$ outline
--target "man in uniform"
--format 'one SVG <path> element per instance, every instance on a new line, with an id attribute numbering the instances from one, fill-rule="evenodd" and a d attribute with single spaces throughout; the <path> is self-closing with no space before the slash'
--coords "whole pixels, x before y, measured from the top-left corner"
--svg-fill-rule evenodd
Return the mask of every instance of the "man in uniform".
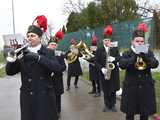
<path id="1" fill-rule="evenodd" d="M 73 54 L 76 58 L 75 60 L 70 63 L 68 61 L 68 65 L 67 80 L 67 89 L 65 90 L 69 91 L 70 89 L 70 85 L 71 77 L 73 77 L 74 75 L 75 79 L 74 84 L 75 88 L 78 88 L 78 84 L 77 86 L 78 82 L 79 76 L 82 75 L 82 69 L 80 63 L 79 58 L 81 55 L 79 52 L 77 46 L 76 48 L 76 43 L 75 39 L 71 39 L 70 43 L 71 45 L 70 44 L 70 49 L 66 54 L 66 58 L 71 55 L 72 56 Z"/>
<path id="2" fill-rule="evenodd" d="M 126 71 L 125 78 L 123 84 L 123 89 L 122 93 L 121 106 L 120 108 L 122 112 L 126 113 L 126 120 L 134 120 L 134 115 L 136 114 L 140 114 L 140 120 L 148 120 L 148 116 L 153 114 L 156 113 L 156 107 L 155 92 L 155 88 L 154 81 L 151 74 L 151 69 L 156 68 L 158 65 L 158 61 L 154 56 L 153 52 L 152 52 L 145 46 L 145 32 L 147 32 L 147 28 L 145 24 L 144 23 L 140 23 L 137 28 L 133 33 L 133 38 L 132 42 L 131 49 L 125 51 L 120 59 L 119 63 L 120 67 Z"/>
<path id="3" fill-rule="evenodd" d="M 55 99 L 54 87 L 52 83 L 51 74 L 53 72 L 59 72 L 61 71 L 61 67 L 57 60 L 53 54 L 53 52 L 48 49 L 41 44 L 41 39 L 44 31 L 45 32 L 47 28 L 47 21 L 46 17 L 42 15 L 43 16 L 37 16 L 33 23 L 37 22 L 36 25 L 32 24 L 28 29 L 27 34 L 27 39 L 30 44 L 27 50 L 24 51 L 24 56 L 20 59 L 16 59 L 16 61 L 11 62 L 7 62 L 6 69 L 7 76 L 8 75 L 14 75 L 19 72 L 21 72 L 21 80 L 22 84 L 20 90 L 20 98 L 21 116 L 21 120 L 58 120 L 57 115 Z"/>
<path id="4" fill-rule="evenodd" d="M 102 94 L 99 92 L 101 92 L 100 88 L 100 84 L 99 77 L 97 73 L 99 72 L 95 65 L 95 56 L 93 57 L 89 60 L 89 80 L 91 81 L 92 85 L 92 89 L 89 93 L 89 94 L 93 94 L 94 97 L 98 97 Z M 94 56 L 96 54 L 97 46 L 97 37 L 94 35 L 92 38 L 91 44 L 93 45 L 91 47 L 90 45 L 90 50 Z"/>
<path id="5" fill-rule="evenodd" d="M 62 68 L 61 72 L 55 73 L 52 74 L 53 81 L 53 85 L 55 86 L 56 99 L 56 103 L 58 115 L 58 117 L 60 117 L 61 111 L 61 96 L 64 92 L 63 77 L 63 73 L 66 69 L 66 65 L 64 59 L 64 55 L 59 51 L 57 51 L 58 45 L 58 41 L 62 39 L 63 38 L 63 34 L 65 34 L 61 31 L 58 31 L 53 38 L 52 36 L 48 44 L 48 46 L 47 48 L 54 50 L 53 52 L 54 52 L 56 57 L 58 61 L 61 66 L 61 70 Z"/>
<path id="6" fill-rule="evenodd" d="M 101 82 L 102 88 L 102 90 L 104 94 L 104 107 L 103 112 L 111 111 L 115 112 L 117 111 L 115 106 L 116 102 L 116 91 L 119 90 L 120 86 L 119 73 L 119 68 L 117 64 L 117 63 L 119 60 L 120 56 L 118 48 L 115 41 L 115 43 L 114 45 L 112 41 L 111 43 L 112 31 L 112 26 L 109 25 L 105 27 L 103 32 L 104 36 L 103 42 L 103 46 L 97 49 L 96 54 L 96 65 L 100 72 L 99 77 Z M 109 65 L 110 64 L 112 65 Z"/>

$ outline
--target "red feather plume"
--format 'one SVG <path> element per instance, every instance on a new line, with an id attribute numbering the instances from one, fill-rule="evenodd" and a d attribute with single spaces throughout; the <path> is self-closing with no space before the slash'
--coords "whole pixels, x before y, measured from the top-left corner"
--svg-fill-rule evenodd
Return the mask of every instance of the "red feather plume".
<path id="1" fill-rule="evenodd" d="M 106 36 L 111 36 L 112 34 L 112 26 L 111 25 L 107 25 L 104 29 L 103 31 L 103 35 Z"/>
<path id="2" fill-rule="evenodd" d="M 58 40 L 59 40 L 63 39 L 64 35 L 64 33 L 60 30 L 55 34 L 55 38 Z"/>
<path id="3" fill-rule="evenodd" d="M 36 20 L 37 22 L 38 27 L 42 28 L 45 33 L 47 29 L 47 19 L 44 15 L 40 15 L 38 16 L 37 16 L 33 22 L 33 24 Z"/>
<path id="4" fill-rule="evenodd" d="M 143 32 L 147 32 L 148 30 L 146 25 L 143 21 L 142 23 L 139 23 L 139 25 L 137 27 L 138 30 L 142 30 Z"/>
<path id="5" fill-rule="evenodd" d="M 93 35 L 92 40 L 92 46 L 96 46 L 97 44 L 97 39 L 96 35 Z"/>

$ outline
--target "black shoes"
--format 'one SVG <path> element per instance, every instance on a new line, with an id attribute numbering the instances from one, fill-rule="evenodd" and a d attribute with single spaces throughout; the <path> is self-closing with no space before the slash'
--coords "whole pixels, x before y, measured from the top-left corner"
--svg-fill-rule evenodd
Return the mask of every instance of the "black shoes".
<path id="1" fill-rule="evenodd" d="M 103 108 L 103 112 L 107 112 L 111 111 L 112 112 L 117 112 L 117 111 L 116 107 L 112 107 L 110 108 L 106 106 Z"/>
<path id="2" fill-rule="evenodd" d="M 58 112 L 57 115 L 58 119 L 62 118 L 61 117 L 61 113 Z"/>
<path id="3" fill-rule="evenodd" d="M 87 93 L 89 94 L 95 94 L 97 92 L 91 91 L 89 92 Z"/>
<path id="4" fill-rule="evenodd" d="M 112 107 L 110 110 L 113 112 L 117 112 L 117 111 L 116 107 Z"/>
<path id="5" fill-rule="evenodd" d="M 69 85 L 66 90 L 67 91 L 71 90 L 70 89 Z"/>
<path id="6" fill-rule="evenodd" d="M 70 89 L 69 85 L 66 89 L 66 91 L 69 91 Z M 77 87 L 79 86 L 75 85 L 74 84 L 75 88 L 79 88 Z"/>
<path id="7" fill-rule="evenodd" d="M 79 86 L 75 85 L 74 84 L 75 88 L 79 88 L 77 87 Z"/>
<path id="8" fill-rule="evenodd" d="M 92 96 L 95 97 L 100 97 L 101 95 L 101 93 L 97 92 L 99 93 L 96 93 Z"/>
<path id="9" fill-rule="evenodd" d="M 103 111 L 104 112 L 108 112 L 110 109 L 106 106 L 104 106 Z"/>

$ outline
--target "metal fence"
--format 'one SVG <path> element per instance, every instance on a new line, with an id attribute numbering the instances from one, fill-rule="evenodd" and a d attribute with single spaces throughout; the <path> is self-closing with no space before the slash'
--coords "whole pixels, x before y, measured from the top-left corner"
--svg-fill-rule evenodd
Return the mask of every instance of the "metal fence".
<path id="1" fill-rule="evenodd" d="M 120 49 L 127 48 L 129 49 L 132 38 L 132 34 L 137 25 L 141 22 L 145 22 L 148 28 L 148 32 L 145 35 L 145 39 L 146 43 L 149 43 L 151 48 L 154 48 L 155 46 L 155 36 L 153 31 L 154 26 L 154 22 L 153 18 L 148 18 L 144 19 L 139 19 L 130 21 L 126 21 L 124 22 L 112 24 L 113 30 L 113 34 L 112 36 L 114 41 L 118 41 L 118 45 Z M 89 46 L 91 45 L 91 41 L 92 35 L 96 35 L 98 39 L 97 42 L 98 46 L 102 45 L 103 34 L 103 30 L 104 26 L 99 27 L 94 29 L 91 29 L 87 27 L 85 28 L 87 29 L 80 29 L 80 30 L 76 32 L 72 32 L 67 34 L 65 34 L 64 39 L 59 42 L 59 49 L 65 51 L 69 48 L 70 43 L 69 42 L 71 38 L 75 38 L 77 41 L 78 43 L 80 40 L 84 40 L 87 45 Z"/>

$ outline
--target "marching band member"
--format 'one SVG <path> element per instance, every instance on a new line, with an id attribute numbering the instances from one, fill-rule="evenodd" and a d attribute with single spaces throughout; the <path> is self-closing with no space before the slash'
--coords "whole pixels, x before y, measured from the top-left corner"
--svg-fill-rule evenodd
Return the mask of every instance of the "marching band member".
<path id="1" fill-rule="evenodd" d="M 94 97 L 97 97 L 101 95 L 100 84 L 99 77 L 97 73 L 98 73 L 98 71 L 95 65 L 95 57 L 94 57 L 90 59 L 89 62 L 89 80 L 91 81 L 92 85 L 92 89 L 89 93 L 89 94 L 93 94 Z M 97 37 L 94 35 L 92 38 L 91 44 L 93 45 L 91 47 L 90 45 L 90 50 L 94 56 L 96 54 L 97 44 Z"/>
<path id="2" fill-rule="evenodd" d="M 12 62 L 7 62 L 6 69 L 7 76 L 8 75 L 13 75 L 19 72 L 21 72 L 21 80 L 22 84 L 20 90 L 20 98 L 21 116 L 21 120 L 58 120 L 57 115 L 55 99 L 55 95 L 53 87 L 52 80 L 50 74 L 53 72 L 59 72 L 61 71 L 61 67 L 58 62 L 56 58 L 54 56 L 52 51 L 51 51 L 41 44 L 41 39 L 44 31 L 45 32 L 47 28 L 47 20 L 45 16 L 41 15 L 42 16 L 37 16 L 33 23 L 33 24 L 29 26 L 27 33 L 27 39 L 29 43 L 30 41 L 30 47 L 29 45 L 28 50 L 21 59 L 16 59 L 16 61 L 11 63 Z M 34 23 L 37 22 L 36 26 Z"/>
<path id="3" fill-rule="evenodd" d="M 140 23 L 137 28 L 133 33 L 133 38 L 131 47 L 132 48 L 127 51 L 125 51 L 120 59 L 119 63 L 120 67 L 126 71 L 125 78 L 123 84 L 123 89 L 122 93 L 121 106 L 120 108 L 122 112 L 126 113 L 126 120 L 134 120 L 134 115 L 136 114 L 140 114 L 140 120 L 148 120 L 148 116 L 154 114 L 156 111 L 155 89 L 154 81 L 151 74 L 151 69 L 157 67 L 159 63 L 158 62 L 154 56 L 153 52 L 151 52 L 145 44 L 145 32 L 147 32 L 147 28 L 145 24 L 144 23 Z"/>
<path id="4" fill-rule="evenodd" d="M 60 117 L 61 109 L 61 96 L 64 92 L 63 77 L 63 73 L 66 69 L 65 60 L 64 62 L 64 57 L 60 52 L 60 50 L 58 54 L 57 47 L 58 49 L 58 41 L 62 39 L 64 35 L 65 34 L 61 31 L 58 31 L 53 38 L 52 36 L 48 44 L 48 46 L 47 48 L 54 50 L 53 52 L 54 52 L 56 57 L 58 61 L 61 66 L 62 71 L 57 73 L 55 72 L 53 75 L 52 73 L 53 83 L 55 87 L 56 99 L 56 103 L 58 115 L 58 117 Z"/>
<path id="5" fill-rule="evenodd" d="M 104 92 L 104 107 L 103 112 L 111 111 L 115 112 L 117 111 L 115 106 L 116 102 L 116 91 L 119 90 L 120 86 L 119 75 L 119 68 L 117 64 L 117 63 L 119 60 L 120 56 L 118 48 L 115 44 L 115 46 L 111 46 L 112 42 L 111 43 L 112 31 L 112 26 L 109 25 L 105 27 L 103 33 L 105 38 L 103 40 L 103 45 L 102 47 L 97 49 L 96 54 L 96 65 L 100 71 L 100 73 L 99 77 L 101 82 L 102 88 L 103 94 Z M 111 66 L 109 64 L 110 62 Z M 115 68 L 112 68 L 113 67 Z"/>
<path id="6" fill-rule="evenodd" d="M 75 88 L 78 88 L 77 83 L 78 85 L 78 80 L 80 75 L 82 75 L 82 69 L 80 63 L 79 58 L 81 55 L 78 50 L 78 48 L 76 48 L 76 43 L 75 39 L 72 38 L 70 42 L 71 46 L 70 44 L 70 50 L 66 53 L 66 57 L 70 55 L 68 54 L 75 54 L 76 58 L 75 61 L 74 61 L 70 63 L 68 63 L 68 67 L 67 78 L 67 89 L 65 90 L 69 91 L 70 89 L 70 85 L 71 77 L 74 76 L 75 78 L 74 84 Z"/>

